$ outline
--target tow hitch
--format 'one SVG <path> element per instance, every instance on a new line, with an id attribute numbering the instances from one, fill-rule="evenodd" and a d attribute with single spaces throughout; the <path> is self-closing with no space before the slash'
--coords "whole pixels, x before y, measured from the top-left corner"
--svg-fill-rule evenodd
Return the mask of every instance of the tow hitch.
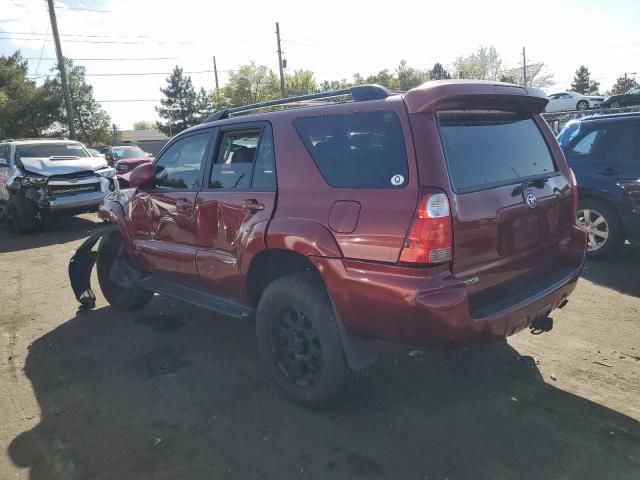
<path id="1" fill-rule="evenodd" d="M 93 309 L 95 306 L 95 295 L 91 288 L 90 282 L 91 272 L 96 261 L 97 256 L 97 252 L 92 250 L 94 246 L 100 238 L 112 231 L 115 227 L 113 225 L 104 228 L 87 238 L 77 250 L 71 259 L 69 264 L 68 271 L 71 285 L 77 300 L 80 302 L 80 309 Z"/>
<path id="2" fill-rule="evenodd" d="M 547 315 L 543 315 L 534 319 L 529 327 L 532 334 L 537 335 L 541 334 L 541 333 L 550 331 L 553 327 L 553 318 Z"/>

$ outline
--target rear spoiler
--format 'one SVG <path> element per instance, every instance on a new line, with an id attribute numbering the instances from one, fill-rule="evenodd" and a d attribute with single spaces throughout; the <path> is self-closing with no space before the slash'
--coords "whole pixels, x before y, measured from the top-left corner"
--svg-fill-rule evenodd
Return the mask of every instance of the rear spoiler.
<path id="1" fill-rule="evenodd" d="M 461 80 L 445 80 L 428 82 L 407 92 L 403 97 L 408 109 L 409 113 L 433 112 L 442 110 L 479 109 L 502 109 L 524 111 L 535 113 L 542 113 L 548 103 L 548 99 L 545 93 L 538 89 L 505 83 L 483 81 Z"/>

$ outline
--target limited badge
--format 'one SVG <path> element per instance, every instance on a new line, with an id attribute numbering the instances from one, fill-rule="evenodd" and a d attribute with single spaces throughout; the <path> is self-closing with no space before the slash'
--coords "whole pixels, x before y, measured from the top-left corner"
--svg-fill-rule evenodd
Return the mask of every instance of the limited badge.
<path id="1" fill-rule="evenodd" d="M 394 175 L 391 179 L 391 184 L 395 186 L 399 186 L 403 184 L 404 184 L 405 180 L 404 176 L 397 174 L 399 175 Z"/>

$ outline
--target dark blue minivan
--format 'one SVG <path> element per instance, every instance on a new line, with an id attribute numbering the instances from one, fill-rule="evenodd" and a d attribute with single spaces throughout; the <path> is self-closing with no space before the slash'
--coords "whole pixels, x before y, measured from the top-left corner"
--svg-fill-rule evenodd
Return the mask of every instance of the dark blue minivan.
<path id="1" fill-rule="evenodd" d="M 558 135 L 558 140 L 565 154 L 569 165 L 576 175 L 579 191 L 579 200 L 577 221 L 588 233 L 588 249 L 587 256 L 591 258 L 607 258 L 618 252 L 626 240 L 640 245 L 640 112 L 612 115 L 596 115 L 570 121 Z"/>

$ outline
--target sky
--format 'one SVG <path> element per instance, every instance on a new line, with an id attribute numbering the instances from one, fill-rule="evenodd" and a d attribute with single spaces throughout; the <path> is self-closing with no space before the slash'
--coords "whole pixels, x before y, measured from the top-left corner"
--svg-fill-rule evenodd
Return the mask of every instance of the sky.
<path id="1" fill-rule="evenodd" d="M 480 45 L 495 46 L 506 66 L 515 67 L 522 65 L 522 47 L 526 47 L 527 63 L 543 61 L 554 74 L 555 85 L 547 92 L 568 90 L 576 69 L 584 63 L 603 91 L 609 89 L 619 75 L 635 72 L 640 80 L 640 0 L 543 0 L 524 2 L 495 0 L 431 1 L 392 3 L 325 0 L 321 2 L 190 0 L 171 1 L 147 0 L 57 0 L 55 4 L 64 55 L 86 67 L 87 79 L 94 87 L 94 98 L 100 102 L 119 129 L 129 129 L 136 120 L 157 120 L 155 109 L 167 75 L 176 64 L 190 72 L 195 87 L 210 90 L 215 87 L 212 56 L 216 56 L 221 87 L 226 81 L 228 72 L 252 61 L 266 65 L 277 72 L 275 21 L 280 23 L 282 46 L 289 69 L 308 69 L 315 72 L 317 80 L 351 79 L 356 72 L 366 76 L 386 68 L 393 71 L 403 58 L 413 67 L 426 69 L 438 62 L 450 67 L 456 57 L 473 53 Z M 30 74 L 40 83 L 55 65 L 55 49 L 45 0 L 0 0 L 0 54 L 11 54 L 18 48 L 29 61 Z"/>

